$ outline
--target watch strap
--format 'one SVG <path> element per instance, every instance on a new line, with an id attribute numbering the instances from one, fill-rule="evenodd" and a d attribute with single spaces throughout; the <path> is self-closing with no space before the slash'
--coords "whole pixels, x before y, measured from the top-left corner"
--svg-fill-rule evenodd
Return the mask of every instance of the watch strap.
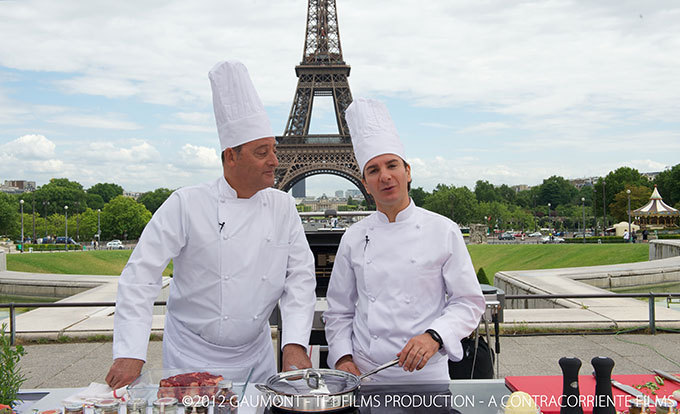
<path id="1" fill-rule="evenodd" d="M 442 349 L 443 345 L 443 341 L 441 337 L 435 330 L 431 329 L 428 329 L 424 332 L 428 334 L 433 338 L 431 339 L 435 340 L 439 345 L 439 349 Z"/>

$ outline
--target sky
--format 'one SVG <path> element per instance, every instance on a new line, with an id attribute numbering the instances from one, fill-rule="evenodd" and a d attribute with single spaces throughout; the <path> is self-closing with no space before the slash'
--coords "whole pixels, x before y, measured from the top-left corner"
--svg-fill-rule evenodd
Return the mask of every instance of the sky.
<path id="1" fill-rule="evenodd" d="M 439 183 L 473 188 L 480 178 L 496 185 L 539 184 L 551 174 L 571 178 L 600 176 L 625 165 L 643 172 L 661 171 L 680 162 L 680 3 L 676 1 L 458 0 L 336 0 L 343 56 L 351 68 L 349 83 L 354 97 L 369 97 L 385 101 L 404 143 L 407 161 L 412 165 L 413 185 L 430 191 Z M 212 180 L 221 174 L 218 143 L 207 71 L 218 61 L 237 58 L 247 66 L 277 134 L 283 133 L 297 83 L 294 68 L 301 61 L 307 8 L 306 0 L 87 1 L 77 0 L 0 0 L 0 180 L 22 179 L 44 184 L 54 177 L 66 177 L 88 187 L 99 182 L 115 182 L 129 191 L 145 192 L 159 187 L 174 188 Z M 330 98 L 316 98 L 310 133 L 337 133 Z M 308 194 L 315 195 L 354 188 L 348 180 L 321 174 L 307 181 Z"/>

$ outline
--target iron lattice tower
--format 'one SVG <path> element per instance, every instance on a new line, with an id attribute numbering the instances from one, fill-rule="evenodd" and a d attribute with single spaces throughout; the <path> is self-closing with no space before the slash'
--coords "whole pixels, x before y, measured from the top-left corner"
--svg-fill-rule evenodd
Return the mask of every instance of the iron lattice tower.
<path id="1" fill-rule="evenodd" d="M 367 201 L 371 199 L 361 182 L 361 172 L 355 159 L 344 112 L 353 100 L 348 81 L 350 66 L 345 63 L 342 53 L 335 0 L 308 0 L 307 24 L 302 62 L 294 68 L 299 81 L 283 136 L 277 137 L 279 165 L 275 172 L 275 187 L 287 192 L 299 181 L 307 177 L 318 174 L 333 174 L 345 178 L 357 186 L 362 192 Z M 314 98 L 318 96 L 331 96 L 333 100 L 338 133 L 309 135 L 309 130 Z"/>

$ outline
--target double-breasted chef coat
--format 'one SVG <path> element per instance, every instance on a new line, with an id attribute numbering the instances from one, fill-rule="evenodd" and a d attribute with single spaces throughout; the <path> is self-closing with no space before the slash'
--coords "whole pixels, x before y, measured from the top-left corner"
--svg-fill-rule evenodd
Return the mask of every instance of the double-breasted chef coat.
<path id="1" fill-rule="evenodd" d="M 162 272 L 172 258 L 174 267 L 167 307 L 163 344 L 164 368 L 253 367 L 252 381 L 263 381 L 276 372 L 269 325 L 269 317 L 276 304 L 280 303 L 283 328 L 281 346 L 292 343 L 308 346 L 315 303 L 315 278 L 313 257 L 292 198 L 288 194 L 269 188 L 260 191 L 248 199 L 239 199 L 224 177 L 214 182 L 180 189 L 174 192 L 158 210 L 147 225 L 119 280 L 114 327 L 113 356 L 145 360 L 152 318 L 152 304 L 160 292 Z"/>
<path id="2" fill-rule="evenodd" d="M 395 222 L 390 223 L 386 215 L 378 211 L 350 227 L 343 236 L 336 256 L 327 294 L 328 310 L 324 313 L 326 335 L 329 345 L 328 363 L 332 368 L 343 355 L 351 354 L 362 374 L 393 359 L 412 337 L 423 333 L 428 329 L 433 329 L 443 338 L 444 348 L 430 359 L 427 365 L 420 371 L 408 372 L 397 366 L 386 369 L 370 377 L 378 381 L 448 381 L 447 358 L 458 361 L 462 358 L 461 339 L 467 336 L 477 327 L 485 307 L 485 301 L 458 225 L 445 217 L 418 207 L 411 201 L 407 208 L 398 213 Z"/>

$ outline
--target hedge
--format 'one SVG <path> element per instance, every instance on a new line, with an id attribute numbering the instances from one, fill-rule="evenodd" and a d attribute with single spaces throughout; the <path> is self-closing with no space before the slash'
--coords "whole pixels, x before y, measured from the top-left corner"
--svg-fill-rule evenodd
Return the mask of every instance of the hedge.
<path id="1" fill-rule="evenodd" d="M 24 252 L 28 252 L 30 247 L 35 251 L 62 251 L 66 250 L 65 244 L 24 244 L 23 249 Z M 68 250 L 82 250 L 82 246 L 78 245 L 68 244 Z"/>

